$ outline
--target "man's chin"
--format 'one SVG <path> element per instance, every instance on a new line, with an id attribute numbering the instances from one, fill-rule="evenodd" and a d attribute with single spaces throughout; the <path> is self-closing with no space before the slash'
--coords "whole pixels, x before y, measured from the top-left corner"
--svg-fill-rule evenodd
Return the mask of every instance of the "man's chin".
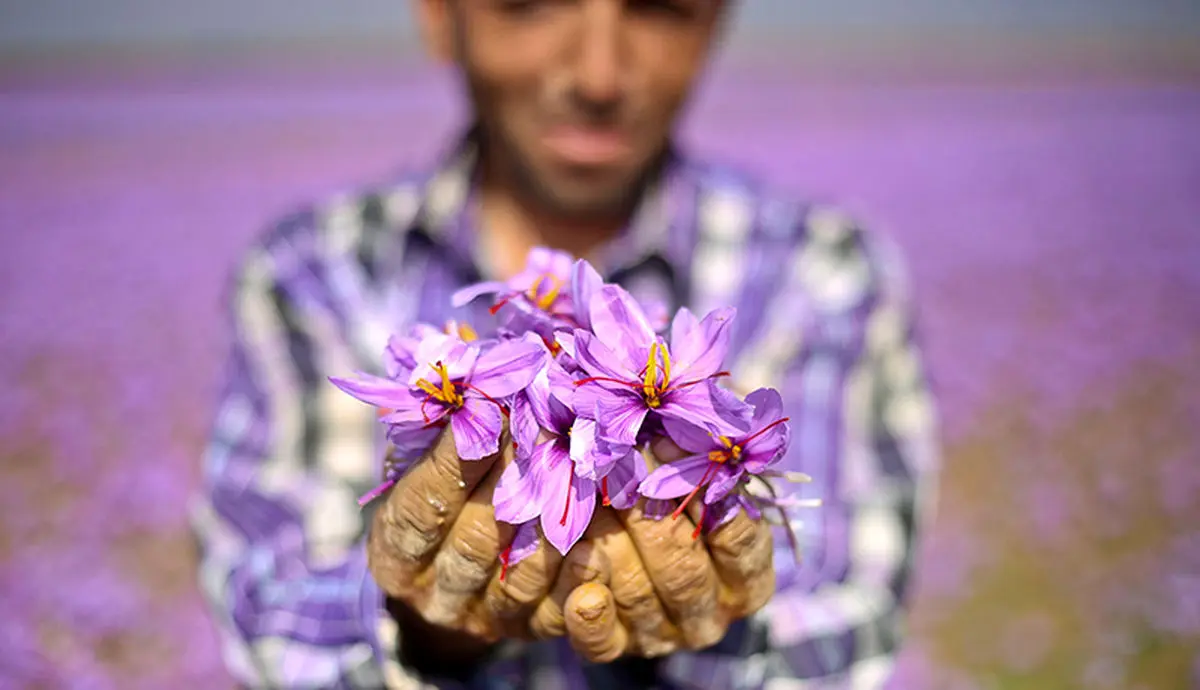
<path id="1" fill-rule="evenodd" d="M 638 198 L 639 186 L 636 178 L 632 180 L 626 175 L 619 180 L 569 180 L 551 177 L 534 185 L 538 201 L 547 210 L 562 217 L 583 220 L 615 219 L 629 213 Z"/>

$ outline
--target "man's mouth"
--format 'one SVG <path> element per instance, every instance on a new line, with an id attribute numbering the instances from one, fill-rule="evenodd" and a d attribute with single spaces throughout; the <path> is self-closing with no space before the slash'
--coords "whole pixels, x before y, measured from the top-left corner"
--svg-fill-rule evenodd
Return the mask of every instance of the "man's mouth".
<path id="1" fill-rule="evenodd" d="M 542 137 L 542 143 L 548 149 L 552 156 L 570 165 L 592 167 L 609 167 L 620 163 L 629 157 L 632 151 L 631 139 L 626 133 L 614 128 L 571 125 L 562 125 L 551 128 Z"/>

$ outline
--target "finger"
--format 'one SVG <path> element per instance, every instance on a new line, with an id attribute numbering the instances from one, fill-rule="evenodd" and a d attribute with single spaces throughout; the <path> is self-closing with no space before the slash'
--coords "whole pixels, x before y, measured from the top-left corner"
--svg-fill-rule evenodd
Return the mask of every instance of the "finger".
<path id="1" fill-rule="evenodd" d="M 598 527 L 595 542 L 603 549 L 609 560 L 611 571 L 610 589 L 616 604 L 618 616 L 628 631 L 630 647 L 625 651 L 648 657 L 662 656 L 677 650 L 682 640 L 679 630 L 669 619 L 631 537 L 618 522 L 612 510 L 604 509 L 597 512 L 593 520 Z"/>
<path id="2" fill-rule="evenodd" d="M 460 624 L 466 619 L 470 601 L 483 592 L 499 565 L 498 558 L 503 547 L 511 541 L 515 529 L 512 525 L 496 521 L 492 504 L 493 492 L 506 463 L 511 461 L 511 448 L 504 453 L 510 456 L 504 461 L 496 464 L 463 506 L 445 539 L 437 551 L 432 567 L 435 572 L 435 584 L 429 596 L 419 607 L 426 619 L 433 623 L 449 626 Z M 494 632 L 490 624 L 472 632 L 484 637 L 490 637 Z M 470 623 L 491 622 L 491 616 L 473 616 Z"/>
<path id="3" fill-rule="evenodd" d="M 629 645 L 628 633 L 619 619 L 613 593 L 608 587 L 598 583 L 587 583 L 573 590 L 565 601 L 565 628 L 572 647 L 586 660 L 598 663 L 605 663 L 615 660 L 623 654 Z"/>
<path id="4" fill-rule="evenodd" d="M 564 558 L 545 539 L 539 536 L 535 551 L 524 559 L 508 568 L 501 580 L 501 572 L 494 573 L 484 596 L 483 609 L 495 618 L 502 633 L 509 637 L 528 638 L 531 634 L 529 621 L 540 602 L 549 594 L 561 567 Z"/>
<path id="5" fill-rule="evenodd" d="M 583 584 L 590 583 L 608 584 L 610 580 L 610 566 L 606 554 L 586 536 L 575 545 L 565 558 L 550 595 L 540 601 L 530 622 L 531 631 L 535 636 L 543 639 L 562 636 L 565 632 L 563 613 L 563 607 L 567 598 L 572 591 Z"/>
<path id="6" fill-rule="evenodd" d="M 414 581 L 419 570 L 432 558 L 434 551 L 444 538 L 470 494 L 495 463 L 495 457 L 477 461 L 462 462 L 457 454 L 452 433 L 447 430 L 442 432 L 424 458 L 402 477 L 388 495 L 386 503 L 375 513 L 368 541 L 368 551 L 372 572 L 383 589 L 390 595 L 400 596 L 418 585 Z"/>
<path id="7" fill-rule="evenodd" d="M 696 649 L 712 646 L 723 637 L 728 621 L 718 605 L 718 578 L 703 542 L 693 537 L 693 522 L 685 516 L 656 519 L 644 515 L 645 499 L 631 509 L 619 513 L 621 521 L 627 530 L 668 614 L 679 627 L 687 646 Z"/>
<path id="8" fill-rule="evenodd" d="M 704 540 L 720 582 L 720 602 L 733 618 L 743 618 L 761 609 L 775 593 L 775 582 L 773 542 L 770 527 L 765 521 L 752 519 L 739 509 L 732 518 L 704 536 Z M 703 519 L 703 504 L 695 501 L 687 507 L 689 515 L 697 522 Z"/>

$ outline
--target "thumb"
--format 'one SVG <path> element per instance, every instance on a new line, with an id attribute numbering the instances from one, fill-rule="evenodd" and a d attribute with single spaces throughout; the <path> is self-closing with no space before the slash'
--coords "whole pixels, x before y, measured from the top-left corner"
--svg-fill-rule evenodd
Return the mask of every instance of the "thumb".
<path id="1" fill-rule="evenodd" d="M 629 640 L 627 631 L 618 619 L 614 597 L 608 586 L 597 583 L 587 583 L 578 587 L 567 597 L 564 608 L 565 625 L 568 637 L 574 649 L 589 662 L 604 663 L 613 661 L 622 655 L 628 646 Z"/>

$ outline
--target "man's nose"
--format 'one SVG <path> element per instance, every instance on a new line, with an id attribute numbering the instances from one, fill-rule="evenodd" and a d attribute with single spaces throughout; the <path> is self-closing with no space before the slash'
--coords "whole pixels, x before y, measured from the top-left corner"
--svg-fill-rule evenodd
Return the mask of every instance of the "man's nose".
<path id="1" fill-rule="evenodd" d="M 609 110 L 618 105 L 622 97 L 624 70 L 621 42 L 622 2 L 590 2 L 584 15 L 580 34 L 577 57 L 575 83 L 577 97 L 588 107 L 598 110 Z"/>

